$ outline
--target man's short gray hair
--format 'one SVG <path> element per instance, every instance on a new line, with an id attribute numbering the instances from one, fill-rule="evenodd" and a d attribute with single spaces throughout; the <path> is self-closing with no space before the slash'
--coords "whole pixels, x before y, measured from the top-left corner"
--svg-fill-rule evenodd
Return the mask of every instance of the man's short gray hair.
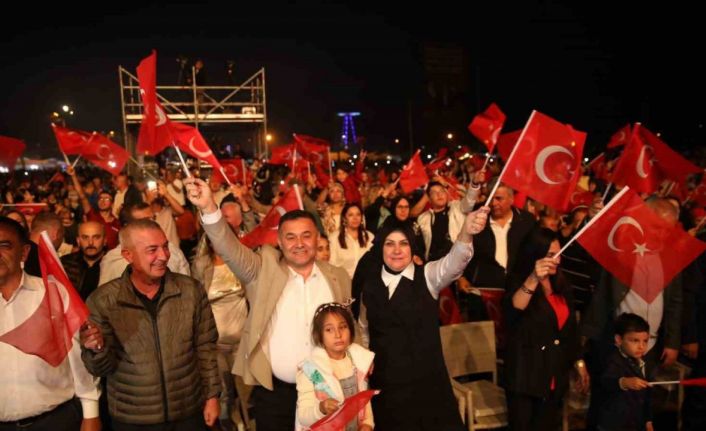
<path id="1" fill-rule="evenodd" d="M 134 231 L 143 230 L 158 230 L 163 233 L 163 231 L 160 225 L 154 221 L 150 219 L 138 219 L 132 221 L 120 230 L 119 235 L 119 239 L 122 249 L 133 248 L 132 234 Z"/>

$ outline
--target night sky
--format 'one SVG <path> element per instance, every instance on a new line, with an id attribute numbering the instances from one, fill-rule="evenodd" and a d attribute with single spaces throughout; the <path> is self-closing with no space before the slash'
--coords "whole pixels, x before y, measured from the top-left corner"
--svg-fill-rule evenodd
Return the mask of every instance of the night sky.
<path id="1" fill-rule="evenodd" d="M 27 1 L 16 14 L 5 13 L 0 42 L 1 99 L 0 134 L 25 139 L 29 156 L 57 155 L 47 116 L 66 102 L 77 111 L 69 126 L 90 130 L 121 130 L 120 97 L 117 71 L 119 64 L 133 72 L 138 62 L 154 48 L 158 51 L 158 86 L 177 82 L 177 55 L 204 58 L 209 84 L 225 83 L 225 60 L 235 60 L 237 82 L 266 67 L 269 127 L 281 144 L 292 131 L 332 139 L 340 132 L 336 111 L 353 110 L 363 112 L 355 125 L 370 149 L 392 148 L 395 137 L 408 143 L 408 107 L 411 102 L 416 145 L 438 146 L 446 132 L 454 131 L 458 143 L 472 142 L 465 127 L 475 113 L 494 101 L 508 114 L 507 131 L 521 128 L 533 108 L 588 132 L 587 153 L 597 153 L 612 133 L 629 121 L 640 121 L 652 131 L 662 132 L 665 142 L 685 153 L 704 143 L 704 24 L 693 9 L 670 2 L 648 9 L 640 2 L 618 6 L 596 2 L 523 2 L 522 6 L 504 2 L 482 5 L 477 2 L 449 3 L 436 1 L 413 7 L 368 6 L 360 2 L 353 3 L 280 5 L 272 2 L 238 2 L 183 5 L 107 5 L 100 1 L 73 11 L 69 1 L 42 7 Z M 454 113 L 427 121 L 428 85 L 422 54 L 425 44 L 460 48 L 466 61 L 464 88 L 451 103 Z M 417 133 L 433 124 L 433 134 Z"/>

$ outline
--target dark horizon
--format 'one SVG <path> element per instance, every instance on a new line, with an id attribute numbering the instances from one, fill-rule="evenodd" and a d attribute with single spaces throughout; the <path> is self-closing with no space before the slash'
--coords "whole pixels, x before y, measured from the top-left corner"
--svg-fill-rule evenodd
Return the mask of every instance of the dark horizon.
<path id="1" fill-rule="evenodd" d="M 451 5 L 406 9 L 378 5 L 374 11 L 358 4 L 268 5 L 218 6 L 214 3 L 172 6 L 146 5 L 131 9 L 119 4 L 74 13 L 56 4 L 35 12 L 27 5 L 15 17 L 32 16 L 28 23 L 19 19 L 2 30 L 3 78 L 0 93 L 5 102 L 0 120 L 0 134 L 24 139 L 28 146 L 26 154 L 58 155 L 47 117 L 66 102 L 77 111 L 69 126 L 89 130 L 122 130 L 117 68 L 122 66 L 133 72 L 138 62 L 154 48 L 158 51 L 158 86 L 177 82 L 177 55 L 204 59 L 210 84 L 225 83 L 225 61 L 235 60 L 237 83 L 262 67 L 266 67 L 269 125 L 281 145 L 293 131 L 333 139 L 341 128 L 336 112 L 348 109 L 362 112 L 355 125 L 369 149 L 386 149 L 403 154 L 407 153 L 408 106 L 411 101 L 416 145 L 432 148 L 445 143 L 443 134 L 454 132 L 454 143 L 469 144 L 473 141 L 465 128 L 472 116 L 494 101 L 508 114 L 507 132 L 522 127 L 533 108 L 588 133 L 586 154 L 595 154 L 624 123 L 638 121 L 662 135 L 668 144 L 685 154 L 704 145 L 704 67 L 696 58 L 701 46 L 696 15 L 687 10 L 666 10 L 662 7 L 577 5 L 566 2 L 540 1 L 524 5 L 471 5 L 471 14 Z M 424 49 L 432 46 L 460 51 L 461 72 L 452 78 L 452 91 L 446 107 L 440 101 L 438 81 L 429 71 Z M 403 141 L 398 152 L 392 145 L 395 137 Z"/>

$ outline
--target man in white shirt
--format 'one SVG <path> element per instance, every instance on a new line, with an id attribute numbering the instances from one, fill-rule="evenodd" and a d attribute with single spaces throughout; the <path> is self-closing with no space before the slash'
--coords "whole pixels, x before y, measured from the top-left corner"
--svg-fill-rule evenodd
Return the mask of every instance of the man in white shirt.
<path id="1" fill-rule="evenodd" d="M 504 288 L 507 274 L 511 273 L 520 253 L 521 247 L 528 235 L 536 228 L 537 224 L 532 215 L 528 211 L 513 207 L 514 197 L 513 189 L 501 184 L 496 191 L 490 204 L 490 217 L 483 231 L 473 237 L 475 254 L 464 273 L 464 277 L 470 284 L 466 286 L 459 285 L 463 291 L 467 291 L 471 284 L 477 287 L 489 287 Z"/>
<path id="2" fill-rule="evenodd" d="M 243 377 L 246 384 L 255 386 L 252 397 L 258 431 L 292 430 L 295 420 L 297 392 L 295 383 L 298 363 L 308 357 L 314 347 L 311 342 L 311 324 L 315 310 L 321 304 L 332 301 L 343 302 L 350 299 L 351 280 L 344 270 L 316 260 L 316 246 L 319 235 L 314 218 L 310 213 L 299 210 L 288 212 L 280 218 L 278 236 L 279 251 L 266 244 L 256 253 L 240 243 L 222 216 L 213 198 L 212 191 L 204 181 L 194 178 L 185 179 L 188 199 L 201 210 L 203 226 L 217 253 L 245 286 L 251 312 L 243 332 L 236 358 L 233 372 Z"/>
<path id="3" fill-rule="evenodd" d="M 85 368 L 80 357 L 80 345 L 76 336 L 67 357 L 56 367 L 52 366 L 39 356 L 22 351 L 0 338 L 0 356 L 2 360 L 0 377 L 0 430 L 62 431 L 91 430 L 95 431 L 101 429 L 98 415 L 99 381 L 91 376 Z M 45 295 L 45 288 L 41 279 L 24 273 L 21 266 L 29 251 L 27 233 L 18 223 L 5 217 L 0 217 L 0 291 L 2 295 L 0 302 L 0 337 L 16 328 L 30 318 L 42 303 Z"/>

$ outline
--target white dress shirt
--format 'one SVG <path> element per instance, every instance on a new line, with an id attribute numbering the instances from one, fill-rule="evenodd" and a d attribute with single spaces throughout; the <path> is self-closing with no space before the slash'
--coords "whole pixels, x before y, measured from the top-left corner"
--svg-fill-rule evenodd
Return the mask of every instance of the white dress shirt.
<path id="1" fill-rule="evenodd" d="M 616 317 L 623 313 L 633 313 L 642 317 L 649 325 L 650 330 L 649 332 L 648 351 L 652 349 L 656 343 L 660 327 L 663 319 L 664 307 L 664 299 L 662 287 L 664 286 L 664 273 L 661 258 L 657 255 L 647 254 L 644 256 L 638 256 L 636 263 L 630 290 L 629 290 L 616 310 Z M 651 303 L 647 303 L 643 297 L 637 294 L 635 290 L 641 290 L 644 292 L 659 292 Z"/>
<path id="2" fill-rule="evenodd" d="M 489 220 L 490 226 L 495 238 L 495 258 L 498 264 L 507 270 L 508 253 L 507 242 L 508 231 L 509 232 L 513 218 L 512 216 L 502 227 L 501 225 L 491 218 Z"/>
<path id="3" fill-rule="evenodd" d="M 159 224 L 166 236 L 169 242 L 174 244 L 179 248 L 180 242 L 172 209 L 167 202 L 165 202 L 166 206 L 162 208 L 162 210 L 155 214 L 155 221 Z"/>
<path id="4" fill-rule="evenodd" d="M 38 356 L 27 354 L 8 344 L 0 342 L 0 357 L 2 361 L 0 368 L 0 421 L 8 422 L 35 416 L 51 410 L 76 396 L 80 399 L 83 409 L 83 418 L 93 418 L 98 416 L 99 380 L 88 373 L 81 359 L 80 344 L 77 333 L 67 357 L 58 367 L 53 367 Z M 23 323 L 35 312 L 45 295 L 45 288 L 41 278 L 23 274 L 20 286 L 7 301 L 0 295 L 0 334 L 6 333 Z M 68 307 L 68 296 L 65 290 L 61 290 L 62 297 Z"/>
<path id="5" fill-rule="evenodd" d="M 372 247 L 374 236 L 371 232 L 367 232 L 368 240 L 365 246 L 361 247 L 357 239 L 352 238 L 350 235 L 346 234 L 345 238 L 346 248 L 342 248 L 338 239 L 338 235 L 329 238 L 330 250 L 330 258 L 329 263 L 335 266 L 338 266 L 346 270 L 346 271 L 352 279 L 359 259 Z"/>
<path id="6" fill-rule="evenodd" d="M 311 273 L 306 280 L 299 274 L 290 268 L 288 280 L 278 301 L 270 321 L 268 334 L 263 342 L 263 346 L 267 346 L 267 354 L 271 363 L 273 375 L 283 381 L 290 383 L 296 383 L 297 365 L 311 354 L 313 347 L 311 336 L 311 326 L 316 309 L 322 304 L 333 302 L 333 294 L 325 278 L 315 263 Z"/>

